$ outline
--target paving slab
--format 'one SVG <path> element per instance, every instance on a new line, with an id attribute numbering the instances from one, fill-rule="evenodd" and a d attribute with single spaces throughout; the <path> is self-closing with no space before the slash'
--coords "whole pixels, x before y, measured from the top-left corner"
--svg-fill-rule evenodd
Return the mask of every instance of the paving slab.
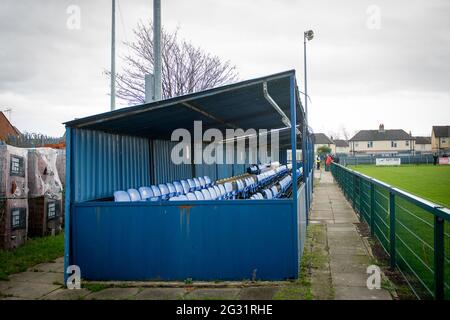
<path id="1" fill-rule="evenodd" d="M 46 284 L 53 284 L 57 282 L 59 284 L 64 284 L 64 277 L 63 273 L 45 272 L 36 272 L 28 271 L 23 273 L 14 274 L 9 277 L 10 281 L 15 282 L 37 283 Z"/>
<path id="2" fill-rule="evenodd" d="M 42 272 L 56 272 L 63 273 L 64 271 L 64 263 L 59 263 L 54 262 L 56 263 L 45 263 L 39 264 L 27 270 L 32 272 L 36 270 Z"/>
<path id="3" fill-rule="evenodd" d="M 248 288 L 243 288 L 240 293 L 239 298 L 241 300 L 272 300 L 274 296 L 280 289 L 279 287 L 246 287 Z"/>
<path id="4" fill-rule="evenodd" d="M 183 288 L 145 288 L 136 295 L 135 298 L 137 300 L 178 300 L 183 299 L 184 295 L 186 294 L 186 290 Z"/>
<path id="5" fill-rule="evenodd" d="M 84 288 L 71 290 L 62 288 L 54 291 L 50 293 L 42 298 L 44 300 L 79 300 L 90 294 L 90 293 L 91 292 Z"/>
<path id="6" fill-rule="evenodd" d="M 320 219 L 327 216 L 316 211 L 312 211 L 312 219 L 316 218 L 316 221 L 326 224 L 327 251 L 332 284 L 335 292 L 335 299 L 356 299 L 360 300 L 369 299 L 392 299 L 388 291 L 382 290 L 372 291 L 367 288 L 366 283 L 368 275 L 366 271 L 371 259 L 359 233 L 354 224 L 359 222 L 358 217 L 351 206 L 335 183 L 333 178 L 330 172 L 321 172 L 319 186 L 320 193 L 315 193 L 313 200 L 313 208 L 317 208 L 328 202 L 331 204 L 332 214 L 332 219 Z"/>
<path id="7" fill-rule="evenodd" d="M 216 300 L 230 300 L 237 299 L 241 290 L 237 288 L 223 288 L 221 289 L 198 289 L 194 290 L 184 297 L 186 299 L 190 299 L 209 300 L 207 299 Z"/>
<path id="8" fill-rule="evenodd" d="M 11 281 L 11 285 L 8 289 L 2 290 L 1 294 L 8 296 L 12 296 L 25 299 L 38 299 L 50 293 L 51 292 L 60 288 L 60 286 L 56 285 L 36 283 L 22 282 Z"/>
<path id="9" fill-rule="evenodd" d="M 389 292 L 385 290 L 381 289 L 377 289 L 369 290 L 368 288 L 360 287 L 336 286 L 334 290 L 335 292 L 335 299 L 338 300 L 393 300 Z"/>
<path id="10" fill-rule="evenodd" d="M 122 300 L 133 299 L 135 295 L 137 295 L 139 291 L 139 288 L 108 288 L 106 289 L 92 293 L 84 297 L 85 299 L 94 300 Z"/>

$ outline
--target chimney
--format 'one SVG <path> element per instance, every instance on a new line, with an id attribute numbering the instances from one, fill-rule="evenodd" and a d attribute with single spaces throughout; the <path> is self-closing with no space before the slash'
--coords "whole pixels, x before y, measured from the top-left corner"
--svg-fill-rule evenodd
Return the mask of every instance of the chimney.
<path id="1" fill-rule="evenodd" d="M 384 125 L 385 124 L 380 124 L 379 127 L 379 132 L 381 133 L 385 132 Z"/>

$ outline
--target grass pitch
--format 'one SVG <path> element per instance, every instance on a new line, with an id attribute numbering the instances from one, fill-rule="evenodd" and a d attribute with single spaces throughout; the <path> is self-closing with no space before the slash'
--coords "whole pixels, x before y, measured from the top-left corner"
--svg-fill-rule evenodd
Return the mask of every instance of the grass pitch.
<path id="1" fill-rule="evenodd" d="M 450 166 L 416 165 L 404 165 L 392 167 L 385 167 L 370 165 L 358 165 L 349 167 L 354 170 L 384 182 L 398 188 L 411 193 L 428 200 L 442 205 L 450 209 Z"/>

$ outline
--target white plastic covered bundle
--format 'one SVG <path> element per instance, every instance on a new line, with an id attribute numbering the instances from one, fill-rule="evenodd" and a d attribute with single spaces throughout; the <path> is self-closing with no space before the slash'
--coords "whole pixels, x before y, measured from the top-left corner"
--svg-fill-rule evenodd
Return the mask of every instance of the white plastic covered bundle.
<path id="1" fill-rule="evenodd" d="M 27 198 L 28 194 L 27 173 L 27 157 L 28 151 L 25 149 L 15 147 L 7 145 L 0 145 L 0 198 Z"/>
<path id="2" fill-rule="evenodd" d="M 32 148 L 28 150 L 28 178 L 29 196 L 32 197 L 47 196 L 54 199 L 58 199 L 61 197 L 61 193 L 63 189 L 61 181 L 59 177 L 56 164 L 57 158 L 57 150 L 49 148 Z"/>
<path id="3" fill-rule="evenodd" d="M 57 149 L 56 152 L 57 152 L 56 165 L 57 170 L 60 180 L 64 189 L 65 186 L 66 164 L 66 153 L 65 149 Z"/>

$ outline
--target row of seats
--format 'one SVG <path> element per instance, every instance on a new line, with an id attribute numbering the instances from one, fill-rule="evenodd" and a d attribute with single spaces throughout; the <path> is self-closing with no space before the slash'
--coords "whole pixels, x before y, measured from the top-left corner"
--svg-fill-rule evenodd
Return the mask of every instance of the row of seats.
<path id="1" fill-rule="evenodd" d="M 207 176 L 177 181 L 171 183 L 152 185 L 149 187 L 141 187 L 138 189 L 129 189 L 126 191 L 118 191 L 114 192 L 114 198 L 116 202 L 153 201 L 167 200 L 173 197 L 187 194 L 188 193 L 201 190 L 213 186 L 213 181 Z"/>
<path id="2" fill-rule="evenodd" d="M 276 199 L 281 197 L 289 188 L 292 184 L 292 175 L 288 175 L 282 179 L 276 184 L 274 185 L 270 188 L 266 188 L 259 192 L 251 196 L 250 199 L 254 200 L 271 199 Z M 303 172 L 303 168 L 299 168 L 298 170 L 297 168 L 297 178 L 300 179 Z M 283 172 L 285 173 L 288 171 L 286 166 L 286 171 Z"/>
<path id="3" fill-rule="evenodd" d="M 135 189 L 129 189 L 126 191 L 116 191 L 114 195 L 115 202 L 155 201 L 168 200 L 219 200 L 234 199 L 237 193 L 235 191 L 231 182 L 227 182 L 223 184 L 217 184 L 216 186 L 208 176 L 178 181 L 170 183 L 155 185 L 148 187 L 142 187 L 137 190 Z"/>

